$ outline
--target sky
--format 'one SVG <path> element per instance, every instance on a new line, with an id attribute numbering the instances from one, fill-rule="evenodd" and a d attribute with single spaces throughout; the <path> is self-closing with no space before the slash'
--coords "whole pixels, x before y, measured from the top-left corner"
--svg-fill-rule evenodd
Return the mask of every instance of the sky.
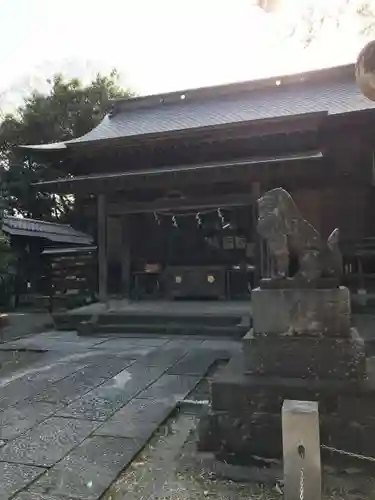
<path id="1" fill-rule="evenodd" d="M 293 26 L 303 27 L 301 13 L 313 0 L 280 0 L 280 7 L 276 12 L 266 13 L 255 5 L 255 0 L 0 0 L 0 92 L 8 103 L 34 86 L 42 87 L 46 79 L 56 72 L 88 78 L 98 71 L 106 72 L 115 67 L 121 72 L 123 82 L 142 95 L 271 76 L 335 65 L 354 61 L 365 40 L 359 36 L 358 24 L 352 16 L 344 16 L 339 31 L 334 23 L 327 25 L 317 41 L 305 50 L 297 33 L 293 38 L 288 36 Z M 314 0 L 314 4 L 335 9 L 344 0 Z"/>

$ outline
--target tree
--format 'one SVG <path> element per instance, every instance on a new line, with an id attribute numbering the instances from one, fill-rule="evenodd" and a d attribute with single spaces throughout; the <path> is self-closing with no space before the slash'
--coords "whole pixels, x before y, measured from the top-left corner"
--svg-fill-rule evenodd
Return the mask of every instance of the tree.
<path id="1" fill-rule="evenodd" d="M 359 6 L 357 10 L 357 14 L 362 18 L 364 25 L 362 31 L 364 35 L 370 35 L 375 36 L 375 8 L 372 3 L 368 1 L 369 2 L 364 2 Z"/>
<path id="2" fill-rule="evenodd" d="M 324 33 L 332 33 L 332 30 L 347 30 L 347 21 L 357 24 L 359 33 L 365 38 L 370 37 L 375 35 L 375 9 L 374 2 L 370 0 L 330 0 L 318 2 L 314 0 L 300 0 L 297 2 L 294 0 L 257 0 L 257 4 L 265 11 L 271 13 L 288 13 L 292 19 L 289 27 L 290 29 L 287 34 L 287 38 L 293 37 L 300 40 L 304 47 L 306 48 L 314 42 Z"/>
<path id="3" fill-rule="evenodd" d="M 9 214 L 20 214 L 27 217 L 40 218 L 45 220 L 66 219 L 72 209 L 74 201 L 71 197 L 40 193 L 30 187 L 32 183 L 56 178 L 58 174 L 52 165 L 36 161 L 28 161 L 15 146 L 23 144 L 40 144 L 64 141 L 83 135 L 96 126 L 109 109 L 111 99 L 131 97 L 133 92 L 118 85 L 119 78 L 115 69 L 109 76 L 99 75 L 86 87 L 79 79 L 65 80 L 62 75 L 57 75 L 50 81 L 51 89 L 48 94 L 32 93 L 14 113 L 5 115 L 0 125 L 0 160 L 3 202 L 5 212 Z"/>
<path id="4" fill-rule="evenodd" d="M 338 30 L 346 28 L 345 24 L 349 18 L 353 22 L 357 22 L 359 34 L 368 37 L 375 35 L 375 9 L 372 2 L 364 0 L 340 0 L 332 3 L 328 2 L 318 7 L 311 4 L 304 13 L 303 18 L 304 31 L 302 31 L 302 41 L 306 47 L 313 43 L 320 35 L 326 27 L 332 26 Z"/>

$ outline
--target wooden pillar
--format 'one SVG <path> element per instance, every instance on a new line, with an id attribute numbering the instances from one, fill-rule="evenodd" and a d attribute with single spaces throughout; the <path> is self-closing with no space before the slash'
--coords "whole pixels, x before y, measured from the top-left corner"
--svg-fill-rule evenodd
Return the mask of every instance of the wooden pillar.
<path id="1" fill-rule="evenodd" d="M 122 234 L 122 240 L 121 263 L 121 276 L 122 292 L 125 297 L 130 297 L 131 263 L 131 238 L 130 215 L 122 216 L 122 222 L 121 226 Z"/>
<path id="2" fill-rule="evenodd" d="M 260 183 L 256 182 L 251 184 L 252 196 L 252 211 L 253 217 L 254 237 L 255 245 L 254 262 L 255 266 L 254 281 L 254 285 L 258 287 L 262 270 L 262 242 L 260 237 L 257 231 L 257 222 L 258 214 L 257 199 L 261 196 L 261 192 Z"/>
<path id="3" fill-rule="evenodd" d="M 107 283 L 108 279 L 107 256 L 107 224 L 106 201 L 106 195 L 103 193 L 99 193 L 97 199 L 97 220 L 98 228 L 97 232 L 98 254 L 98 274 L 99 296 L 100 302 L 107 302 L 108 298 Z"/>

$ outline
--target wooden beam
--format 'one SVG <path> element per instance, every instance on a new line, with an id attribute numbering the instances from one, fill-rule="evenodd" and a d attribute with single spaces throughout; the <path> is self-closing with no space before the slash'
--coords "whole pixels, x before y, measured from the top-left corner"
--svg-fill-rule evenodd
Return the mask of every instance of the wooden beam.
<path id="1" fill-rule="evenodd" d="M 119 203 L 108 203 L 107 211 L 110 216 L 120 216 L 139 213 L 151 213 L 157 211 L 165 211 L 197 209 L 204 209 L 242 206 L 252 204 L 252 199 L 250 191 L 249 194 L 237 194 L 223 195 L 205 198 L 169 199 L 161 199 L 149 202 Z"/>
<path id="2" fill-rule="evenodd" d="M 104 173 L 91 176 L 79 176 L 75 178 L 68 178 L 35 184 L 36 188 L 43 192 L 82 193 L 92 193 L 116 191 L 132 188 L 164 188 L 175 189 L 187 184 L 195 184 L 233 182 L 237 180 L 243 182 L 244 178 L 250 179 L 254 182 L 263 182 L 265 178 L 276 175 L 284 175 L 288 173 L 292 178 L 298 177 L 303 178 L 327 175 L 327 167 L 324 161 L 324 157 L 320 151 L 309 151 L 293 155 L 239 159 L 226 162 L 201 164 L 197 165 L 184 165 L 138 171 L 128 171 Z"/>
<path id="3" fill-rule="evenodd" d="M 122 240 L 121 263 L 121 282 L 122 292 L 126 298 L 130 296 L 130 285 L 131 263 L 131 233 L 130 220 L 129 216 L 122 216 Z"/>
<path id="4" fill-rule="evenodd" d="M 113 217 L 118 217 L 131 214 L 179 210 L 202 209 L 232 207 L 250 205 L 252 202 L 252 195 L 250 191 L 248 194 L 238 193 L 223 195 L 219 195 L 202 198 L 168 199 L 159 199 L 148 202 L 135 202 L 131 203 L 124 201 L 124 203 L 112 202 L 107 202 L 107 214 Z M 92 215 L 95 208 L 93 205 L 87 205 L 85 209 L 85 215 L 88 216 Z"/>
<path id="5" fill-rule="evenodd" d="M 100 302 L 107 302 L 108 298 L 107 283 L 108 272 L 107 263 L 107 219 L 106 194 L 100 193 L 97 197 L 97 211 L 98 233 L 98 266 L 99 298 Z"/>

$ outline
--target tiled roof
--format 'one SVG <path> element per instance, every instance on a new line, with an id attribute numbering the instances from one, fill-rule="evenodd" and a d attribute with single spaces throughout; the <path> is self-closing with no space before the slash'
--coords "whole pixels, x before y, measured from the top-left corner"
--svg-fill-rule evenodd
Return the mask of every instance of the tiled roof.
<path id="1" fill-rule="evenodd" d="M 26 218 L 22 218 L 13 216 L 4 216 L 2 228 L 5 233 L 13 235 L 44 238 L 54 242 L 58 242 L 70 244 L 92 245 L 94 239 L 89 235 L 74 229 L 69 225 L 61 224 Z"/>
<path id="2" fill-rule="evenodd" d="M 282 118 L 320 112 L 335 115 L 375 108 L 375 102 L 370 101 L 362 95 L 356 83 L 354 73 L 354 65 L 343 66 L 283 77 L 278 77 L 235 84 L 177 92 L 163 95 L 143 97 L 116 101 L 112 113 L 106 116 L 98 126 L 83 136 L 66 142 L 67 147 L 102 140 L 128 138 L 188 130 L 253 121 Z M 50 146 L 54 150 L 64 148 L 64 142 Z M 42 145 L 44 150 L 48 149 L 48 145 Z"/>

